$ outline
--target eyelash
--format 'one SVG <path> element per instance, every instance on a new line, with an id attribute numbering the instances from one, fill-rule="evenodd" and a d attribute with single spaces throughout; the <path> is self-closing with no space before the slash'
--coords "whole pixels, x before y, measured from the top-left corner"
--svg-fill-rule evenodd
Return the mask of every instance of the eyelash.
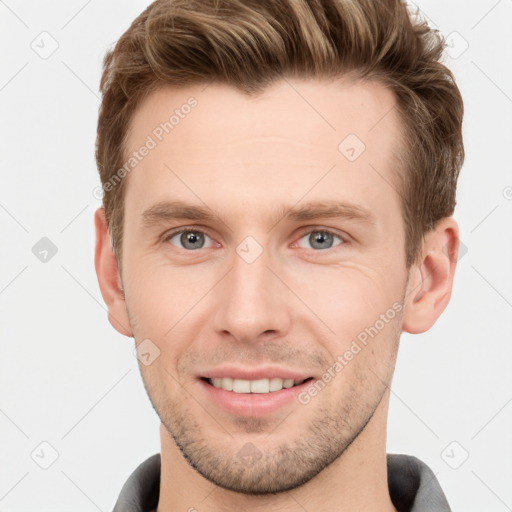
<path id="1" fill-rule="evenodd" d="M 308 227 L 307 230 L 301 232 L 298 240 L 302 239 L 305 235 L 313 233 L 321 233 L 330 235 L 341 240 L 341 243 L 333 247 L 322 250 L 308 249 L 316 253 L 320 253 L 328 251 L 347 244 L 348 242 L 348 236 L 343 236 L 338 233 L 328 229 L 317 227 Z M 207 230 L 201 229 L 197 229 L 193 227 L 182 227 L 180 228 L 166 233 L 162 236 L 163 242 L 168 242 L 176 235 L 188 232 L 198 233 L 207 235 L 210 239 L 215 240 Z M 178 248 L 186 252 L 195 252 L 194 250 L 190 250 Z"/>

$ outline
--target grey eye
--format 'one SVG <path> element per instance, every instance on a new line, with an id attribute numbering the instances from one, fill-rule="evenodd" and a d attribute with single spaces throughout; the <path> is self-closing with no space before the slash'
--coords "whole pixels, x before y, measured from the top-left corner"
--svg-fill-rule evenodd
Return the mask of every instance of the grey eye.
<path id="1" fill-rule="evenodd" d="M 308 233 L 299 240 L 299 244 L 302 248 L 310 248 L 322 250 L 332 248 L 334 239 L 337 239 L 343 242 L 339 236 L 334 234 L 327 231 L 315 230 Z M 305 239 L 307 239 L 307 241 L 310 245 L 310 247 L 304 247 L 300 242 Z"/>
<path id="2" fill-rule="evenodd" d="M 191 250 L 195 250 L 203 248 L 205 244 L 205 237 L 210 238 L 206 234 L 199 231 L 187 230 L 175 234 L 169 237 L 168 239 L 172 244 L 184 249 Z M 179 243 L 173 242 L 173 239 L 179 238 Z"/>

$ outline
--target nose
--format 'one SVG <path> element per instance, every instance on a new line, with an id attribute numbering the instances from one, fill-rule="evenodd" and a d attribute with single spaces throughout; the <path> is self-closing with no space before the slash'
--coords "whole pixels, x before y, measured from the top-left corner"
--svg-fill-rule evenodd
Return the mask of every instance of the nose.
<path id="1" fill-rule="evenodd" d="M 282 281 L 276 276 L 280 273 L 270 266 L 270 262 L 265 249 L 262 254 L 254 261 L 248 262 L 235 253 L 231 270 L 221 282 L 216 294 L 216 311 L 214 321 L 216 332 L 223 336 L 230 336 L 236 341 L 242 343 L 252 343 L 272 338 L 277 338 L 287 335 L 291 326 L 290 293 Z"/>

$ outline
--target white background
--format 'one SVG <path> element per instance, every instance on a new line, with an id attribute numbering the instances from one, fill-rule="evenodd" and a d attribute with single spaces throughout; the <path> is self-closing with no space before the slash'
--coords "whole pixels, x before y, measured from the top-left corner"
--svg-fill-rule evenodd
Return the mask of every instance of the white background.
<path id="1" fill-rule="evenodd" d="M 100 184 L 93 156 L 99 96 L 98 89 L 103 55 L 146 5 L 145 1 L 54 0 L 45 2 L 0 0 L 0 39 L 2 48 L 0 68 L 0 216 L 2 231 L 0 278 L 1 344 L 0 370 L 1 386 L 0 417 L 0 511 L 110 511 L 126 478 L 140 462 L 160 450 L 157 416 L 148 401 L 133 353 L 133 339 L 123 337 L 110 327 L 97 283 L 93 262 L 94 241 L 93 212 L 100 204 L 91 191 Z M 466 104 L 464 127 L 466 161 L 460 177 L 456 215 L 467 252 L 460 258 L 451 302 L 437 323 L 427 334 L 403 336 L 392 390 L 388 432 L 388 452 L 414 454 L 432 467 L 454 511 L 512 511 L 512 339 L 512 188 L 510 149 L 512 142 L 512 41 L 511 36 L 512 0 L 448 1 L 417 2 L 426 17 L 453 43 L 445 60 L 455 74 Z M 42 237 L 48 237 L 59 250 L 47 263 L 41 262 L 31 250 Z M 58 43 L 56 51 L 44 60 L 31 46 L 44 46 L 47 51 Z M 47 470 L 38 466 L 51 461 L 52 448 L 42 442 L 49 443 L 60 455 Z"/>

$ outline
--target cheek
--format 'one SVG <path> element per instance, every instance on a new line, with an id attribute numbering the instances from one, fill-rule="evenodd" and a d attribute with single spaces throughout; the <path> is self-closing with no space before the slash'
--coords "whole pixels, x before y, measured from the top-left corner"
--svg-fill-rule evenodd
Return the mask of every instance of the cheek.
<path id="1" fill-rule="evenodd" d="M 330 342 L 329 351 L 333 359 L 331 366 L 325 369 L 322 380 L 330 379 L 330 391 L 333 397 L 333 402 L 340 399 L 344 402 L 361 402 L 356 408 L 361 407 L 373 402 L 385 389 L 390 382 L 394 369 L 399 342 L 399 332 L 400 316 L 389 314 L 386 320 L 378 320 L 367 324 L 361 328 L 357 327 L 345 337 L 345 333 L 338 334 L 335 341 Z"/>
<path id="2" fill-rule="evenodd" d="M 340 340 L 348 340 L 355 336 L 364 328 L 374 324 L 379 319 L 381 314 L 389 313 L 388 320 L 395 317 L 393 305 L 402 299 L 399 276 L 390 272 L 384 272 L 369 266 L 344 264 L 336 267 L 320 267 L 299 273 L 300 278 L 293 281 L 290 274 L 290 282 L 294 282 L 293 286 L 298 292 L 304 303 L 335 333 L 335 337 Z"/>
<path id="3" fill-rule="evenodd" d="M 126 274 L 131 277 L 125 285 L 126 294 L 130 301 L 130 308 L 136 316 L 138 325 L 148 331 L 139 334 L 149 337 L 149 333 L 161 338 L 195 306 L 206 293 L 210 280 L 203 270 L 200 274 L 192 267 L 174 268 L 167 264 L 154 264 L 141 258 L 139 264 L 132 264 Z"/>

